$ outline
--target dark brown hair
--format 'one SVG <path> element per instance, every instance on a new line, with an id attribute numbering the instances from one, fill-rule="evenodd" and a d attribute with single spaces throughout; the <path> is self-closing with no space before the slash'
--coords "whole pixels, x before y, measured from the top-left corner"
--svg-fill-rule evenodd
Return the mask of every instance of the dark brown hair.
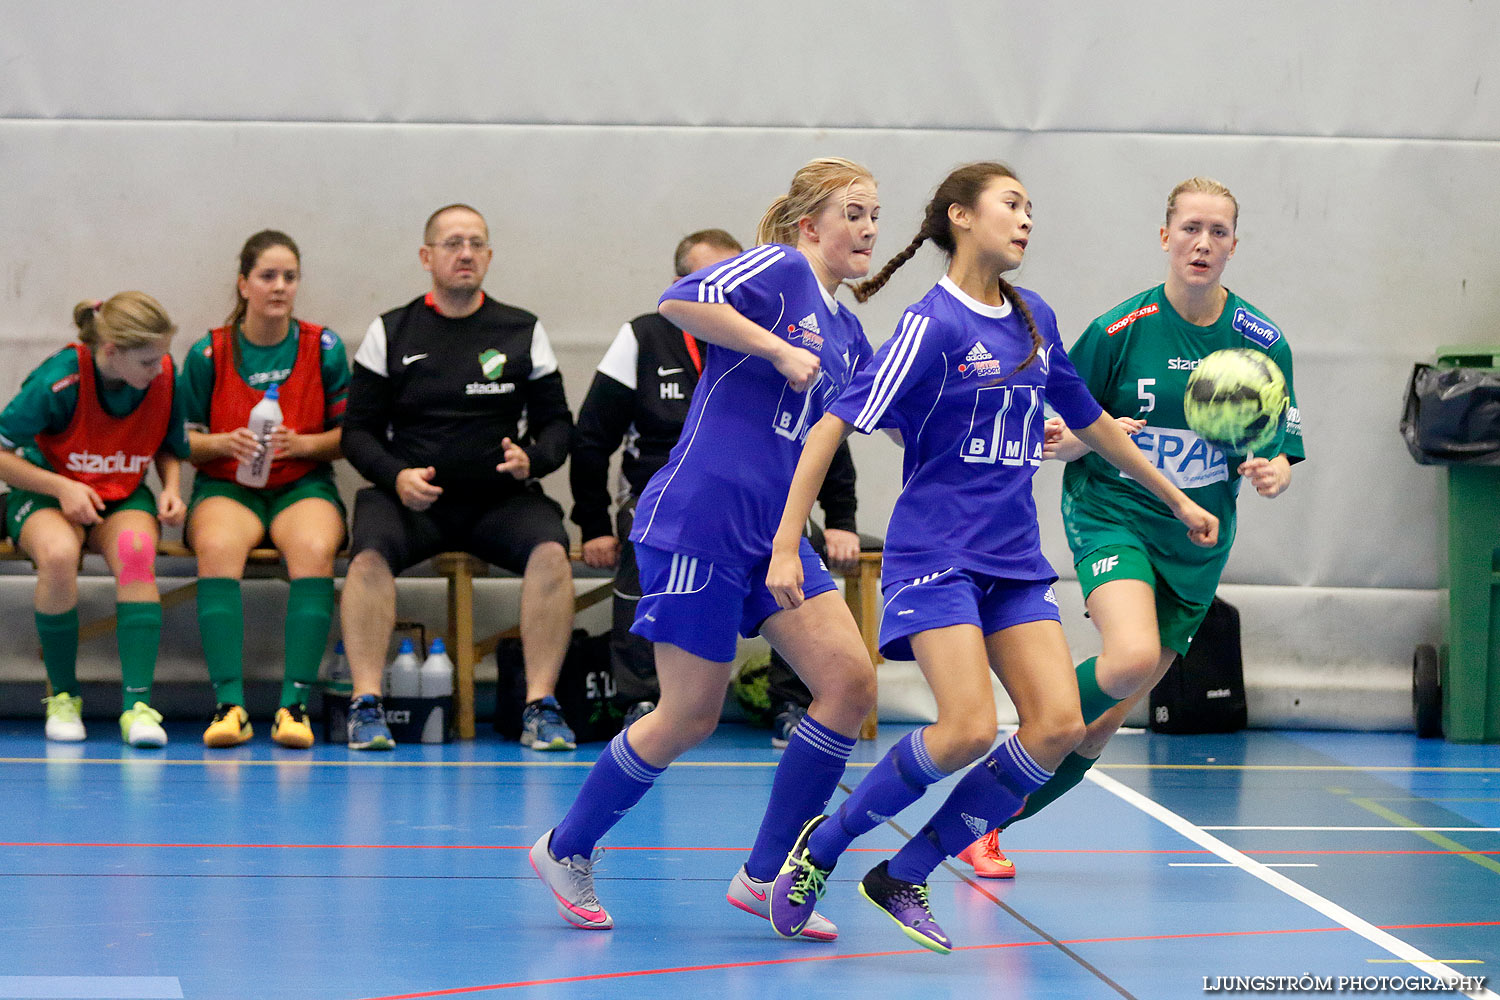
<path id="1" fill-rule="evenodd" d="M 300 251 L 291 237 L 280 231 L 265 229 L 254 234 L 246 240 L 240 252 L 238 275 L 243 278 L 248 278 L 260 256 L 268 249 L 278 246 L 285 247 L 296 257 L 300 268 Z M 236 283 L 236 302 L 225 322 L 232 332 L 244 319 L 247 309 L 247 300 L 240 294 Z"/>
<path id="2" fill-rule="evenodd" d="M 862 303 L 885 285 L 894 272 L 911 259 L 923 243 L 930 240 L 952 258 L 956 246 L 948 211 L 954 203 L 972 210 L 989 183 L 996 178 L 1019 179 L 1011 168 L 1000 162 L 986 161 L 964 165 L 951 172 L 938 187 L 926 208 L 922 224 L 913 240 L 877 273 L 853 289 L 856 300 Z M 1000 291 L 1022 315 L 1031 338 L 1031 351 L 1018 366 L 999 381 L 1010 377 L 1030 365 L 1037 356 L 1044 342 L 1038 331 L 1029 306 L 1012 285 L 1002 276 L 997 279 Z"/>

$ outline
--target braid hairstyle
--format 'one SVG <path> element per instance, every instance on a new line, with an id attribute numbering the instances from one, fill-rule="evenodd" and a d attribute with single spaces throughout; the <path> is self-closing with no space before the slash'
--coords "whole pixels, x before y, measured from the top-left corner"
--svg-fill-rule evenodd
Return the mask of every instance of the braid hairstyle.
<path id="1" fill-rule="evenodd" d="M 874 275 L 852 289 L 856 300 L 862 304 L 885 285 L 894 272 L 912 258 L 923 243 L 930 240 L 951 258 L 957 248 L 948 213 L 954 203 L 972 209 L 989 183 L 996 178 L 1019 179 L 1011 168 L 1001 162 L 985 161 L 961 166 L 950 173 L 938 187 L 925 209 L 923 220 L 914 239 Z M 1026 324 L 1031 340 L 1031 351 L 1013 371 L 995 381 L 1004 381 L 1030 365 L 1036 358 L 1044 342 L 1038 331 L 1031 311 L 1024 298 L 1001 276 L 998 280 L 999 289 L 1020 313 Z"/>
<path id="2" fill-rule="evenodd" d="M 73 319 L 81 342 L 93 349 L 108 343 L 123 351 L 150 346 L 169 339 L 178 331 L 160 303 L 148 294 L 136 290 L 118 293 L 104 301 L 83 301 L 74 306 Z"/>
<path id="3" fill-rule="evenodd" d="M 824 157 L 809 161 L 796 172 L 786 194 L 779 196 L 767 209 L 757 227 L 756 240 L 759 244 L 778 243 L 795 247 L 798 237 L 798 222 L 805 216 L 816 215 L 828 198 L 847 190 L 858 181 L 866 180 L 874 185 L 874 177 L 867 168 L 853 161 L 838 157 Z"/>

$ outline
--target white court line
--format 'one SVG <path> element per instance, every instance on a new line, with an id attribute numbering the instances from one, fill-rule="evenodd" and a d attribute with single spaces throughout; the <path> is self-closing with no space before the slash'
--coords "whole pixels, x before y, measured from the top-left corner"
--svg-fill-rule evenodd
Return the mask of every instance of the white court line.
<path id="1" fill-rule="evenodd" d="M 1202 826 L 1197 828 L 1205 831 L 1290 832 L 1398 832 L 1405 833 L 1438 832 L 1493 833 L 1500 832 L 1500 827 L 1431 827 L 1383 825 L 1379 826 L 1247 826 L 1216 825 L 1218 826 Z"/>
<path id="2" fill-rule="evenodd" d="M 1169 863 L 1169 867 L 1183 867 L 1187 868 L 1198 867 L 1237 867 L 1232 862 L 1200 863 L 1187 863 L 1178 862 Z M 1314 868 L 1319 866 L 1315 863 L 1266 863 L 1264 867 L 1273 868 Z"/>
<path id="3" fill-rule="evenodd" d="M 1258 879 L 1301 902 L 1395 956 L 1410 963 L 1427 975 L 1457 980 L 1461 974 L 1329 900 L 1307 889 L 1233 848 L 1151 799 L 1105 774 L 1092 769 L 1085 776 L 1091 781 L 1161 822 L 1175 831 Z M 1491 990 L 1485 989 L 1464 994 L 1472 1000 L 1500 1000 Z"/>

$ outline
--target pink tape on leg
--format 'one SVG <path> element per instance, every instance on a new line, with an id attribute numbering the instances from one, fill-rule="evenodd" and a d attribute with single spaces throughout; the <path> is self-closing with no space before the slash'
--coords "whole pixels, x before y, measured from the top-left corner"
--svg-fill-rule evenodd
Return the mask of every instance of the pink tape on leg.
<path id="1" fill-rule="evenodd" d="M 142 532 L 124 530 L 117 538 L 117 549 L 120 561 L 119 585 L 126 585 L 137 582 L 146 583 L 155 583 L 154 562 L 155 551 L 149 536 Z"/>

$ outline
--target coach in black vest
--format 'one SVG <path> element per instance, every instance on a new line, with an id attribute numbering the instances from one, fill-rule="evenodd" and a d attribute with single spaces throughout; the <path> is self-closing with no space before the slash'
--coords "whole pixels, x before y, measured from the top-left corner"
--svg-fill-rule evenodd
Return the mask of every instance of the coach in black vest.
<path id="1" fill-rule="evenodd" d="M 599 365 L 581 409 L 574 435 L 570 479 L 574 502 L 572 520 L 580 526 L 583 561 L 596 568 L 617 567 L 610 646 L 615 699 L 628 724 L 652 709 L 659 694 L 652 643 L 629 632 L 641 594 L 633 547 L 629 540 L 636 501 L 652 477 L 665 463 L 685 424 L 707 347 L 653 311 L 624 323 Z M 840 447 L 819 498 L 827 524 L 825 535 L 829 562 L 839 569 L 851 568 L 860 556 L 859 538 L 855 531 L 855 471 L 846 443 Z M 675 275 L 682 277 L 740 254 L 742 246 L 722 228 L 692 232 L 678 243 L 674 257 Z M 812 697 L 790 668 L 774 663 L 771 678 L 774 709 L 787 702 L 806 708 Z M 610 458 L 622 444 L 621 473 L 623 480 L 614 527 L 610 521 L 611 492 L 607 481 Z"/>
<path id="2" fill-rule="evenodd" d="M 560 467 L 565 460 L 572 423 L 555 355 L 540 323 L 532 313 L 489 299 L 481 287 L 493 255 L 485 219 L 468 205 L 448 205 L 434 213 L 426 224 L 419 260 L 432 277 L 432 291 L 374 320 L 355 356 L 344 434 L 344 455 L 373 485 L 356 496 L 351 535 L 352 556 L 341 600 L 342 633 L 354 683 L 347 742 L 354 749 L 388 749 L 394 745 L 380 709 L 381 677 L 395 616 L 395 574 L 442 551 L 463 551 L 523 575 L 520 624 L 528 682 L 522 741 L 535 749 L 574 749 L 574 739 L 552 697 L 572 628 L 572 579 L 561 507 L 544 495 L 535 481 Z"/>

